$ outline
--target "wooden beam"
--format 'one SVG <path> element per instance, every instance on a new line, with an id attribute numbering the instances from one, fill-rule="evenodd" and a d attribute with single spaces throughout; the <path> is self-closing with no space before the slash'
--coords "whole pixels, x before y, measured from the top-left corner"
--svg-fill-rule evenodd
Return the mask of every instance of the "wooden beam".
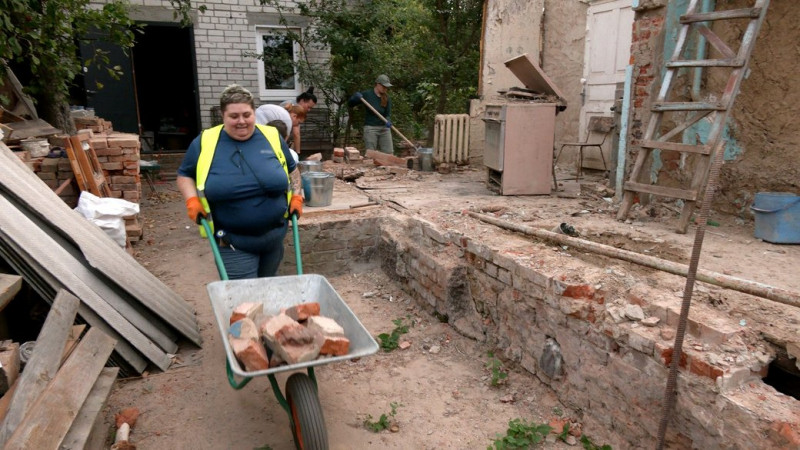
<path id="1" fill-rule="evenodd" d="M 680 24 L 686 24 L 698 22 L 736 19 L 740 18 L 755 19 L 761 15 L 762 8 L 758 7 L 748 8 L 700 13 L 688 14 L 682 15 L 680 18 Z"/>
<path id="2" fill-rule="evenodd" d="M 24 450 L 28 449 L 49 450 L 59 450 L 61 442 L 67 434 L 98 378 L 114 347 L 116 341 L 98 329 L 92 327 L 76 349 L 50 382 L 6 443 L 4 450 Z"/>
<path id="3" fill-rule="evenodd" d="M 80 302 L 78 298 L 66 291 L 62 290 L 58 294 L 49 312 L 36 341 L 36 346 L 32 355 L 19 379 L 7 413 L 0 429 L 0 446 L 5 445 L 33 405 L 35 401 L 53 378 L 58 370 L 65 343 L 76 315 Z"/>
<path id="4" fill-rule="evenodd" d="M 23 275 L 25 279 L 41 297 L 52 303 L 58 291 L 67 287 L 61 280 L 46 272 L 40 261 L 36 261 L 27 254 L 5 234 L 0 230 L 0 255 L 8 261 L 16 271 Z M 92 327 L 98 328 L 118 341 L 115 351 L 120 357 L 136 371 L 140 374 L 147 366 L 147 360 L 132 345 L 128 340 L 108 324 L 96 313 L 82 302 L 78 309 L 78 314 Z"/>
<path id="5" fill-rule="evenodd" d="M 177 346 L 169 337 L 135 311 L 131 304 L 116 296 L 91 271 L 81 264 L 75 264 L 72 255 L 37 226 L 4 197 L 0 195 L 0 207 L 4 212 L 0 217 L 1 234 L 10 234 L 7 239 L 18 244 L 41 265 L 42 269 L 49 273 L 66 286 L 107 323 L 118 332 L 139 351 L 162 370 L 166 370 L 172 362 L 167 353 L 175 353 Z"/>
<path id="6" fill-rule="evenodd" d="M 61 448 L 74 450 L 83 449 L 98 449 L 103 448 L 107 436 L 104 432 L 104 415 L 102 414 L 112 387 L 120 369 L 115 367 L 113 368 L 104 368 L 101 372 L 67 434 L 61 444 Z"/>
<path id="7" fill-rule="evenodd" d="M 18 275 L 8 274 L 0 274 L 0 311 L 2 311 L 5 307 L 16 295 L 20 291 L 22 284 L 22 277 Z"/>
<path id="8" fill-rule="evenodd" d="M 13 140 L 21 140 L 30 137 L 35 137 L 47 136 L 61 133 L 62 131 L 54 127 L 42 119 L 36 119 L 32 120 L 27 120 L 20 122 L 9 122 L 4 124 L 13 130 Z"/>
<path id="9" fill-rule="evenodd" d="M 690 201 L 696 201 L 698 196 L 697 191 L 653 185 L 641 183 L 628 182 L 624 184 L 624 189 L 638 192 L 647 193 L 659 196 L 674 198 L 678 198 Z"/>
<path id="10" fill-rule="evenodd" d="M 82 253 L 82 264 L 101 273 L 109 279 L 109 289 L 121 290 L 133 297 L 143 306 L 155 314 L 198 346 L 202 343 L 194 308 L 175 292 L 139 264 L 112 240 L 97 226 L 76 215 L 62 200 L 52 194 L 52 190 L 46 186 L 4 145 L 0 143 L 0 160 L 5 163 L 0 185 L 23 203 L 29 206 L 55 232 L 67 237 L 73 246 L 66 249 Z"/>

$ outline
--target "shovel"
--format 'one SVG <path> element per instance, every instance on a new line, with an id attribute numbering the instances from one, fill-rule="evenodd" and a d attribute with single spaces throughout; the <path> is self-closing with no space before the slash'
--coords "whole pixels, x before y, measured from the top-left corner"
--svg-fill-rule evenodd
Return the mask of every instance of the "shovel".
<path id="1" fill-rule="evenodd" d="M 386 124 L 389 121 L 384 117 L 371 105 L 362 97 L 361 102 L 379 118 Z M 412 142 L 407 138 L 397 129 L 392 125 L 391 130 L 395 132 L 413 148 L 417 150 L 420 148 Z"/>

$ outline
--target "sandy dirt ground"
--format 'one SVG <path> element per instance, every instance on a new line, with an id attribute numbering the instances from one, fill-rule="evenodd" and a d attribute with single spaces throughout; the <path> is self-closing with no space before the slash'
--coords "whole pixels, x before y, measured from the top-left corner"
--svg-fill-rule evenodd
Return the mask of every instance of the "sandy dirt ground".
<path id="1" fill-rule="evenodd" d="M 327 279 L 372 335 L 391 332 L 397 319 L 413 325 L 402 338 L 410 343 L 409 349 L 382 352 L 353 361 L 323 365 L 315 370 L 331 448 L 446 449 L 487 448 L 498 435 L 505 435 L 509 420 L 520 419 L 543 424 L 572 420 L 574 428 L 580 428 L 580 414 L 565 407 L 540 381 L 521 369 L 501 365 L 498 370 L 509 374 L 500 386 L 492 386 L 491 362 L 503 363 L 490 355 L 491 348 L 462 336 L 424 311 L 379 269 L 377 264 L 354 273 Z M 226 377 L 224 349 L 204 286 L 218 278 L 207 243 L 196 236 L 196 229 L 186 219 L 182 201 L 171 183 L 163 183 L 141 204 L 146 237 L 135 246 L 137 260 L 195 308 L 204 342 L 202 349 L 184 345 L 168 372 L 118 380 L 110 397 L 106 415 L 110 424 L 115 412 L 133 406 L 142 412 L 130 438 L 141 449 L 294 449 L 288 418 L 276 400 L 266 377 L 257 377 L 241 390 L 232 389 Z M 589 180 L 581 186 L 565 181 L 561 195 L 526 197 L 500 197 L 485 188 L 482 171 L 469 169 L 446 175 L 434 173 L 393 174 L 380 170 L 368 170 L 356 181 L 364 198 L 376 200 L 408 214 L 418 214 L 446 228 L 474 227 L 476 222 L 462 214 L 465 209 L 483 211 L 508 221 L 545 229 L 566 221 L 588 239 L 687 264 L 694 237 L 693 228 L 685 236 L 674 232 L 678 214 L 668 207 L 636 207 L 628 223 L 614 221 L 615 210 L 602 183 Z M 768 244 L 753 238 L 753 222 L 735 217 L 711 215 L 715 225 L 706 234 L 700 268 L 797 291 L 800 285 L 796 270 L 800 263 L 800 247 Z M 723 291 L 700 284 L 696 301 L 723 310 L 782 339 L 796 339 L 800 316 L 796 308 Z M 376 420 L 385 413 L 396 428 L 375 433 L 368 430 L 364 420 Z M 679 299 L 683 288 L 683 278 L 667 274 L 655 274 Z M 567 448 L 566 442 L 547 442 L 544 448 Z M 278 381 L 282 387 L 288 375 L 279 374 Z M 487 240 L 503 238 L 489 234 Z"/>

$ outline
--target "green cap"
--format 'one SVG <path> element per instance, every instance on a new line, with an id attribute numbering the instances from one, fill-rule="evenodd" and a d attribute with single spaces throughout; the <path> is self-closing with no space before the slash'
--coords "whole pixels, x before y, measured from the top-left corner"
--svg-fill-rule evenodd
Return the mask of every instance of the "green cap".
<path id="1" fill-rule="evenodd" d="M 378 77 L 376 81 L 377 84 L 380 84 L 388 88 L 388 87 L 392 87 L 392 83 L 391 85 L 388 75 L 383 74 L 379 76 Z"/>

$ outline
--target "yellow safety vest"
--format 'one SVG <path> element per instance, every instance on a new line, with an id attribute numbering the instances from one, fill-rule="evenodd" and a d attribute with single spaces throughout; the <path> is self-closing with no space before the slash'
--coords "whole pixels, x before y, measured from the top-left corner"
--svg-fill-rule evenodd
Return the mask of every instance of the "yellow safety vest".
<path id="1" fill-rule="evenodd" d="M 202 132 L 200 144 L 200 153 L 197 164 L 196 173 L 196 187 L 199 197 L 207 216 L 207 221 L 213 233 L 214 229 L 210 208 L 204 192 L 206 182 L 219 138 L 223 129 L 223 125 L 219 125 L 214 127 L 207 129 Z M 282 149 L 278 131 L 275 127 L 258 124 L 255 125 L 267 139 L 282 166 L 287 178 L 287 206 L 290 202 L 292 193 L 289 187 L 291 184 L 286 158 Z M 201 226 L 199 230 L 202 237 L 206 237 L 205 229 Z M 283 217 L 288 217 L 288 210 Z"/>

